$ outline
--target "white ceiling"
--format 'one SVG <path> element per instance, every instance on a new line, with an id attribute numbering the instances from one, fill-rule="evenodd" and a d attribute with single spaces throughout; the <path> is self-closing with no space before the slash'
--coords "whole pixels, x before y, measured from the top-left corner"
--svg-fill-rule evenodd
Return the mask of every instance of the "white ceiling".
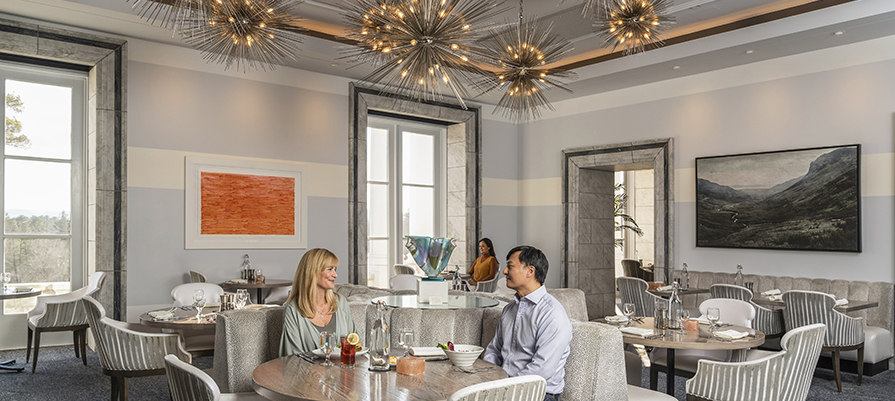
<path id="1" fill-rule="evenodd" d="M 602 61 L 574 69 L 580 79 L 570 84 L 573 94 L 553 90 L 547 97 L 555 101 L 615 90 L 744 64 L 888 36 L 895 35 L 895 0 L 858 0 L 831 7 L 668 46 L 641 54 Z M 181 41 L 171 33 L 142 21 L 132 7 L 133 0 L 0 0 L 0 13 L 106 33 L 183 46 Z M 816 2 L 812 0 L 679 0 L 671 7 L 676 23 L 666 34 L 666 39 L 764 15 L 770 12 Z M 581 16 L 582 0 L 527 0 L 524 4 L 525 16 L 539 16 L 553 23 L 554 31 L 573 41 L 575 49 L 560 65 L 594 59 L 599 60 L 610 52 L 592 32 L 591 21 Z M 348 69 L 349 64 L 339 53 L 347 45 L 308 36 L 299 53 L 299 59 L 291 67 L 356 79 L 363 77 L 370 70 L 366 65 Z M 308 28 L 335 36 L 343 34 L 341 13 L 343 0 L 309 0 L 294 8 L 294 13 L 303 17 Z M 495 22 L 514 21 L 518 18 L 518 2 L 510 0 L 504 3 L 508 10 Z M 475 100 L 495 104 L 498 95 L 489 94 Z"/>

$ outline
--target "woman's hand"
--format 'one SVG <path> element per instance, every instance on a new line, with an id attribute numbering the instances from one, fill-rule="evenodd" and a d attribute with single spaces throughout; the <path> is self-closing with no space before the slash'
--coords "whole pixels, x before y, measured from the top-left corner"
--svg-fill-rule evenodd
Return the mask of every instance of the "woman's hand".
<path id="1" fill-rule="evenodd" d="M 468 285 L 470 286 L 474 286 L 476 285 L 476 281 L 470 278 L 470 279 L 467 280 Z"/>

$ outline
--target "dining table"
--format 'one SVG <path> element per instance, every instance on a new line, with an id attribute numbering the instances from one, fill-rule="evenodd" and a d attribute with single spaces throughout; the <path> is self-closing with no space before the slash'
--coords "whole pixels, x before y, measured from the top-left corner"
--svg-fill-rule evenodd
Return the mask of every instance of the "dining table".
<path id="1" fill-rule="evenodd" d="M 0 290 L 0 300 L 18 299 L 32 297 L 40 295 L 42 293 L 42 289 L 31 287 L 15 287 L 7 286 Z M 16 364 L 16 359 L 7 359 L 9 360 L 0 361 L 0 370 L 3 370 L 20 372 L 25 369 L 24 365 Z"/>
<path id="2" fill-rule="evenodd" d="M 448 295 L 446 303 L 438 304 L 419 302 L 417 295 L 390 295 L 374 298 L 370 301 L 373 303 L 383 302 L 387 306 L 393 308 L 439 309 L 489 308 L 496 306 L 500 303 L 493 299 L 468 295 Z"/>
<path id="3" fill-rule="evenodd" d="M 140 315 L 140 320 L 141 324 L 149 327 L 178 330 L 207 330 L 214 331 L 216 324 L 216 317 L 220 308 L 220 304 L 210 304 L 203 308 L 202 318 L 198 320 L 196 308 L 192 306 L 180 306 L 169 308 L 162 308 L 146 312 Z M 157 318 L 153 317 L 152 313 L 161 312 L 169 311 L 174 315 L 164 318 Z"/>
<path id="4" fill-rule="evenodd" d="M 280 287 L 287 287 L 292 286 L 294 280 L 280 279 L 266 279 L 264 283 L 229 281 L 218 284 L 226 291 L 234 291 L 237 289 L 256 289 L 256 303 L 263 304 L 265 300 L 263 296 L 263 289 L 270 289 Z"/>
<path id="5" fill-rule="evenodd" d="M 687 289 L 681 289 L 677 292 L 679 296 L 692 295 L 710 293 L 710 289 L 702 288 L 691 287 Z M 649 292 L 655 295 L 660 296 L 664 298 L 669 298 L 673 292 L 671 290 L 665 291 L 661 291 L 657 289 L 650 289 Z"/>
<path id="6" fill-rule="evenodd" d="M 843 313 L 848 313 L 868 309 L 880 306 L 878 301 L 871 301 L 848 300 L 846 304 L 833 307 L 836 310 Z M 761 306 L 774 310 L 785 309 L 785 304 L 782 299 L 772 299 L 766 296 L 757 293 L 753 298 L 752 301 Z"/>
<path id="7" fill-rule="evenodd" d="M 734 340 L 725 340 L 709 334 L 708 329 L 702 325 L 696 330 L 686 330 L 686 334 L 676 334 L 677 330 L 654 330 L 654 334 L 662 334 L 666 336 L 656 338 L 643 336 L 622 332 L 622 339 L 625 344 L 636 344 L 648 347 L 663 348 L 667 349 L 666 393 L 674 397 L 674 385 L 675 373 L 674 355 L 676 349 L 705 350 L 730 350 L 736 352 L 744 352 L 750 348 L 762 345 L 765 340 L 765 335 L 760 331 L 742 326 L 727 324 L 718 328 L 722 330 L 734 330 L 747 333 L 746 337 Z M 632 327 L 647 329 L 654 329 L 654 318 L 648 317 L 643 317 L 631 322 Z M 597 319 L 598 322 L 606 323 L 605 319 Z"/>
<path id="8" fill-rule="evenodd" d="M 507 373 L 500 367 L 478 358 L 471 367 L 475 373 L 467 373 L 455 367 L 448 360 L 426 361 L 424 373 L 413 375 L 398 374 L 394 368 L 385 372 L 374 372 L 369 370 L 369 357 L 357 356 L 355 367 L 348 369 L 340 366 L 338 354 L 333 356 L 334 366 L 321 366 L 322 360 L 308 361 L 295 354 L 275 359 L 262 364 L 253 371 L 252 378 L 255 392 L 268 399 L 278 401 L 391 401 L 395 400 L 409 401 L 445 400 L 456 391 L 475 384 L 507 378 Z"/>

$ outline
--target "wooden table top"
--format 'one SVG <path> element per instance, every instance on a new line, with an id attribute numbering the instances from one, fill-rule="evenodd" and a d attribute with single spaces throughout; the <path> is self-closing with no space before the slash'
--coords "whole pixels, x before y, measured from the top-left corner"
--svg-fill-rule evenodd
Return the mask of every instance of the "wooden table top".
<path id="1" fill-rule="evenodd" d="M 354 369 L 344 369 L 339 366 L 339 358 L 332 358 L 336 366 L 328 367 L 320 365 L 321 360 L 312 363 L 293 355 L 272 360 L 261 365 L 253 371 L 253 387 L 258 394 L 272 400 L 333 401 L 392 401 L 445 400 L 453 393 L 467 386 L 509 377 L 500 367 L 472 374 L 462 372 L 452 366 L 450 361 L 427 361 L 424 374 L 411 376 L 398 374 L 393 367 L 389 372 L 373 372 L 368 370 L 369 358 L 361 356 L 356 358 L 356 365 Z M 496 367 L 495 365 L 477 358 L 472 368 Z"/>
<path id="2" fill-rule="evenodd" d="M 697 331 L 688 330 L 686 335 L 674 334 L 670 336 L 654 339 L 648 339 L 643 337 L 622 332 L 624 344 L 640 344 L 646 346 L 675 349 L 720 350 L 731 350 L 757 347 L 765 342 L 765 335 L 760 331 L 736 325 L 728 325 L 717 329 L 722 331 L 731 329 L 751 334 L 741 339 L 725 341 L 712 337 L 701 337 Z M 633 324 L 634 327 L 653 329 L 654 319 L 650 317 L 644 317 L 642 322 Z M 707 325 L 699 325 L 700 331 L 705 335 L 710 335 Z M 656 333 L 671 333 L 678 330 L 655 330 Z M 605 323 L 604 319 L 597 320 Z"/>
<path id="3" fill-rule="evenodd" d="M 679 296 L 688 295 L 694 295 L 699 294 L 710 293 L 710 289 L 690 287 L 692 288 L 685 290 L 679 290 Z M 667 298 L 671 296 L 672 292 L 671 290 L 667 291 L 660 291 L 657 289 L 648 291 L 652 294 Z"/>
<path id="4" fill-rule="evenodd" d="M 848 300 L 849 302 L 844 305 L 835 307 L 836 310 L 843 313 L 847 313 L 878 307 L 879 303 L 875 301 L 866 301 Z M 786 304 L 781 300 L 772 300 L 757 293 L 753 298 L 753 302 L 759 305 L 773 310 L 784 309 Z"/>
<path id="5" fill-rule="evenodd" d="M 159 311 L 168 311 L 169 308 L 155 310 L 141 314 L 140 318 L 141 324 L 146 326 L 170 329 L 189 330 L 214 330 L 216 323 L 216 315 L 219 310 L 220 304 L 203 308 L 203 319 L 200 323 L 196 317 L 196 310 L 189 306 L 186 310 L 179 307 L 174 310 L 174 318 L 167 320 L 156 320 L 148 313 Z"/>
<path id="6" fill-rule="evenodd" d="M 397 308 L 437 309 L 453 309 L 476 308 L 488 308 L 496 306 L 500 303 L 493 299 L 471 295 L 467 296 L 463 295 L 448 295 L 447 303 L 439 304 L 420 303 L 417 299 L 417 295 L 391 295 L 374 298 L 370 302 L 375 303 L 380 301 L 384 302 L 388 307 Z"/>
<path id="7" fill-rule="evenodd" d="M 226 290 L 235 289 L 251 289 L 268 288 L 285 287 L 293 285 L 293 280 L 279 279 L 266 279 L 264 283 L 236 283 L 228 282 L 220 283 L 219 285 Z"/>
<path id="8" fill-rule="evenodd" d="M 13 289 L 16 287 L 11 286 L 6 290 L 0 290 L 0 300 L 26 298 L 40 295 L 43 291 L 37 288 L 33 288 L 29 291 L 25 292 L 15 292 Z"/>

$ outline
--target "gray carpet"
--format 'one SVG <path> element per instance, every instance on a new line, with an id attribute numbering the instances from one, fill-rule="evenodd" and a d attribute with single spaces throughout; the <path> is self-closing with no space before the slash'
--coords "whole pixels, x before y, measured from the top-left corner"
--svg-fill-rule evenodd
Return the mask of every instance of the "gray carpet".
<path id="1" fill-rule="evenodd" d="M 858 379 L 857 374 L 842 373 L 842 393 L 838 393 L 832 370 L 819 368 L 815 372 L 807 399 L 809 401 L 844 401 L 848 400 L 875 401 L 890 401 L 895 400 L 895 371 L 889 370 L 871 377 L 865 376 L 861 387 L 857 383 Z M 686 378 L 675 377 L 675 395 L 677 399 L 682 401 L 686 399 L 685 390 Z M 649 369 L 644 367 L 641 386 L 649 389 Z M 665 392 L 665 373 L 659 373 L 658 391 Z"/>
<path id="2" fill-rule="evenodd" d="M 30 401 L 83 400 L 109 400 L 111 393 L 110 378 L 102 374 L 102 370 L 96 353 L 88 349 L 87 354 L 87 366 L 83 365 L 80 359 L 76 359 L 71 345 L 64 347 L 41 347 L 36 373 L 31 373 L 29 364 L 26 370 L 20 373 L 0 371 L 0 400 Z M 146 400 L 171 400 L 165 376 L 153 376 L 128 379 L 129 393 L 129 400 L 137 401 Z M 18 363 L 23 363 L 25 358 L 25 350 L 0 351 L 0 360 L 16 358 Z M 201 369 L 212 368 L 212 357 L 193 358 L 193 364 Z"/>

